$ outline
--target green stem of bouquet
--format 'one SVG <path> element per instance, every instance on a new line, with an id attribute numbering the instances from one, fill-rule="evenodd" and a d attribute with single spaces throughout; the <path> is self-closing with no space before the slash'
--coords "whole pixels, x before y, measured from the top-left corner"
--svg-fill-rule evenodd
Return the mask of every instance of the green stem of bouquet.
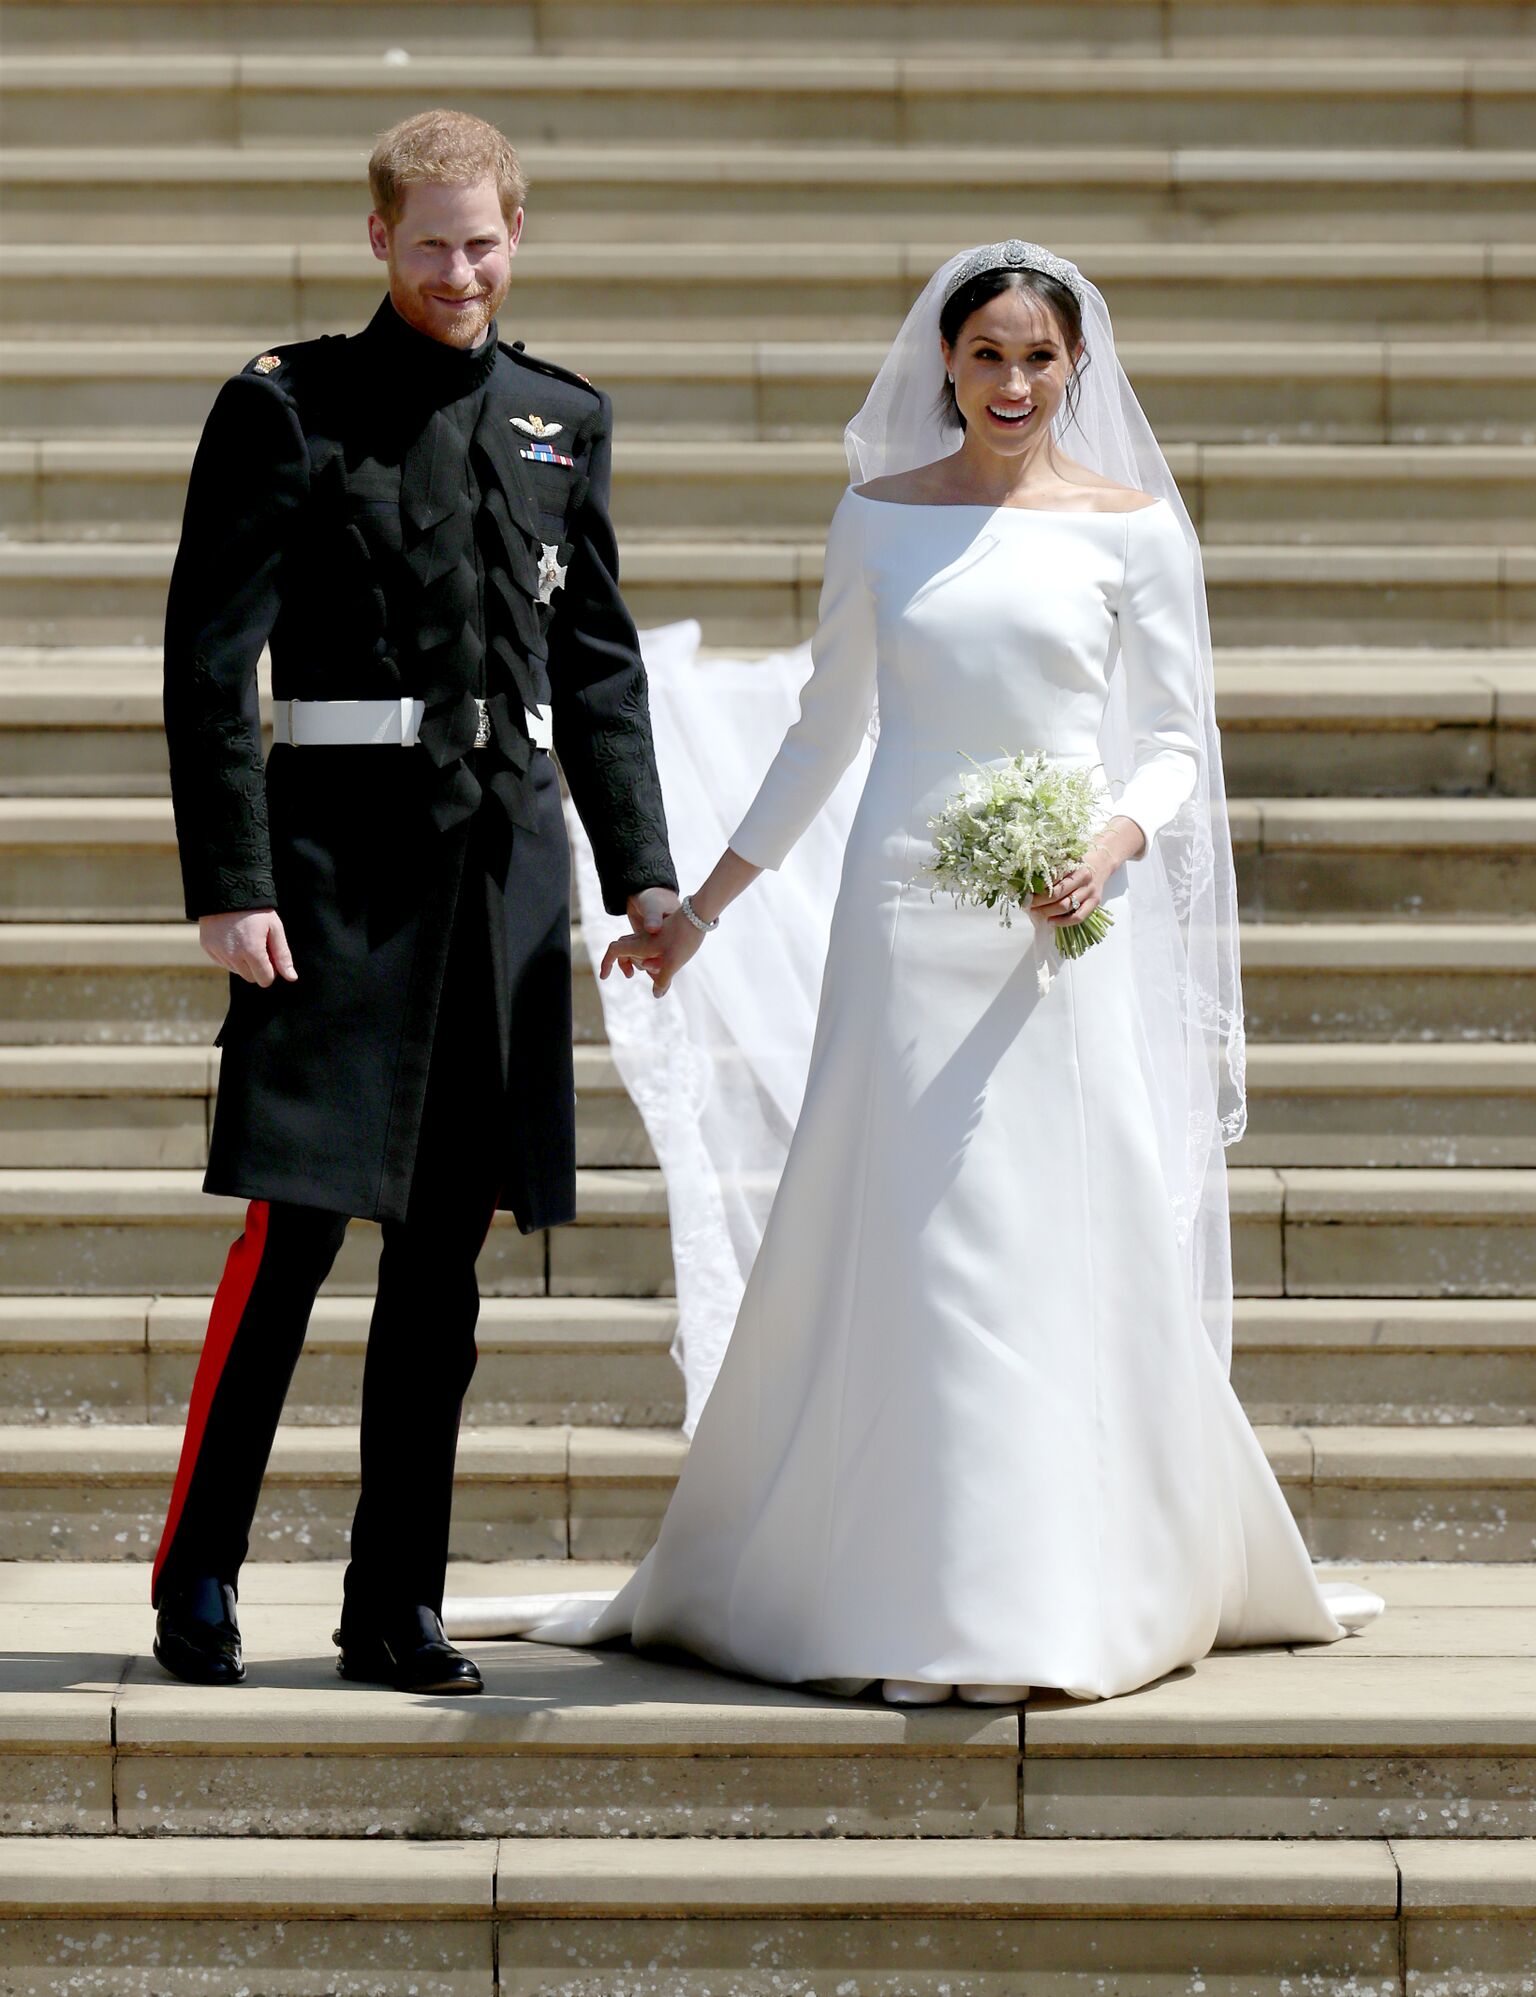
<path id="1" fill-rule="evenodd" d="M 1102 908 L 1097 908 L 1076 924 L 1056 927 L 1056 948 L 1061 955 L 1073 959 L 1081 957 L 1088 948 L 1102 940 L 1113 925 L 1113 917 Z"/>

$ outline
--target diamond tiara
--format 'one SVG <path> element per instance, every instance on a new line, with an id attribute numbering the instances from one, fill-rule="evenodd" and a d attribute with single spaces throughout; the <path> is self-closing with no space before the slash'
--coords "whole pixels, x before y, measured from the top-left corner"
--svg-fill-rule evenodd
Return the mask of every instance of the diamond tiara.
<path id="1" fill-rule="evenodd" d="M 1080 272 L 1074 264 L 1039 244 L 1018 239 L 1010 239 L 979 248 L 968 255 L 951 278 L 945 290 L 944 304 L 963 286 L 984 273 L 1001 268 L 1019 268 L 1039 271 L 1066 285 L 1081 305 L 1087 301 Z"/>

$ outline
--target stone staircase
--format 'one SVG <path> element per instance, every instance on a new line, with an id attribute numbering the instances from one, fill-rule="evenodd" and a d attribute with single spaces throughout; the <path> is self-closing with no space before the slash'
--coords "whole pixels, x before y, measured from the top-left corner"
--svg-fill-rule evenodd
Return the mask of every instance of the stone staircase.
<path id="1" fill-rule="evenodd" d="M 1529 1993 L 1536 1935 L 1536 666 L 1536 7 L 1519 0 L 963 0 L 405 0 L 14 0 L 0 87 L 0 1592 L 0 1993 L 508 1993 L 508 1997 L 941 1997 Z M 1386 1593 L 1389 1615 L 1339 1646 L 1219 1655 L 1126 1700 L 906 1712 L 738 1681 L 673 1658 L 482 1644 L 487 1696 L 456 1704 L 340 1684 L 328 1645 L 355 1486 L 355 1415 L 376 1232 L 354 1225 L 297 1373 L 241 1593 L 251 1679 L 234 1695 L 175 1685 L 149 1661 L 146 1586 L 211 1293 L 242 1207 L 200 1194 L 225 987 L 182 920 L 159 723 L 159 625 L 191 447 L 218 383 L 267 343 L 360 324 L 381 290 L 360 229 L 362 155 L 377 128 L 431 101 L 482 111 L 520 144 L 535 191 L 507 315 L 521 338 L 603 381 L 619 411 L 615 490 L 628 596 L 642 625 L 697 615 L 717 648 L 774 647 L 808 635 L 841 462 L 838 433 L 918 285 L 955 245 L 1022 231 L 1076 254 L 1107 293 L 1131 373 L 1203 535 L 1243 908 L 1252 1128 L 1234 1155 L 1235 1382 L 1317 1559 Z M 664 1188 L 578 976 L 581 1223 L 539 1238 L 495 1227 L 455 1515 L 456 1591 L 613 1585 L 650 1542 L 683 1453 Z"/>

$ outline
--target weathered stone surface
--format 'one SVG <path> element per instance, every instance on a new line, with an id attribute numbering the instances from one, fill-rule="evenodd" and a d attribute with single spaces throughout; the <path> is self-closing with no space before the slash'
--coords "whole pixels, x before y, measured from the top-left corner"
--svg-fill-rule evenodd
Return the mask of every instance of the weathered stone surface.
<path id="1" fill-rule="evenodd" d="M 473 1644 L 488 1692 L 475 1701 L 410 1701 L 388 1692 L 327 1682 L 323 1662 L 254 1672 L 240 1704 L 142 1675 L 125 1690 L 118 1713 L 120 1827 L 182 1835 L 473 1837 L 496 1836 L 1012 1836 L 1017 1821 L 1017 1718 L 959 1707 L 908 1715 L 869 1701 L 832 1700 L 726 1678 L 687 1664 L 518 1644 Z"/>
<path id="2" fill-rule="evenodd" d="M 6 1541 L 19 1558 L 117 1560 L 151 1557 L 160 1537 L 180 1444 L 173 1427 L 104 1428 L 34 1428 L 12 1431 L 11 1460 L 0 1474 L 0 1519 L 5 1522 Z M 450 1547 L 456 1559 L 559 1557 L 567 1551 L 566 1430 L 536 1429 L 468 1432 L 460 1446 Z M 258 1558 L 333 1559 L 342 1554 L 358 1493 L 356 1430 L 284 1428 L 273 1452 L 252 1532 L 251 1549 Z"/>
<path id="3" fill-rule="evenodd" d="M 1020 1913 L 1091 1917 L 1108 1912 L 1328 1913 L 1356 1918 L 1391 1914 L 1397 1906 L 1398 1869 L 1386 1840 L 1336 1842 L 1108 1840 L 1089 1841 L 845 1841 L 831 1850 L 793 1841 L 712 1841 L 690 1848 L 686 1890 L 691 1908 L 720 1914 L 890 1914 L 942 1909 L 962 1892 L 974 1918 Z M 666 1913 L 678 1903 L 679 1870 L 665 1844 L 640 1840 L 610 1843 L 568 1840 L 503 1846 L 497 1880 L 497 1910 L 533 1914 Z"/>
<path id="4" fill-rule="evenodd" d="M 1012 1762 L 949 1756 L 661 1754 L 393 1755 L 381 1750 L 367 1756 L 123 1755 L 119 1768 L 122 1829 L 188 1836 L 393 1836 L 406 1838 L 595 1836 L 940 1837 L 1010 1836 L 1017 1820 L 1017 1772 Z"/>
<path id="5" fill-rule="evenodd" d="M 666 1229 L 650 1225 L 611 1225 L 551 1229 L 548 1238 L 548 1286 L 550 1295 L 578 1297 L 616 1296 L 663 1297 L 676 1293 L 670 1236 Z"/>
<path id="6" fill-rule="evenodd" d="M 112 1691 L 123 1671 L 124 1659 L 81 1653 L 75 1669 L 60 1667 L 56 1653 L 45 1650 L 29 1657 L 16 1637 L 9 1635 L 7 1659 L 0 1666 L 0 1840 L 37 1834 L 108 1833 L 114 1828 L 112 1776 Z M 78 1683 L 96 1669 L 102 1673 L 95 1690 L 80 1689 Z"/>
<path id="7" fill-rule="evenodd" d="M 1239 1299 L 1234 1312 L 1232 1380 L 1253 1421 L 1397 1426 L 1524 1425 L 1536 1407 L 1536 1320 L 1526 1299 L 1378 1299 L 1356 1298 Z"/>
<path id="8" fill-rule="evenodd" d="M 205 1997 L 209 1991 L 261 1990 L 287 1997 L 495 1997 L 497 1986 L 490 1924 L 441 1919 L 406 1922 L 354 1918 L 340 1912 L 332 1919 L 250 1918 L 195 1920 L 129 1916 L 107 1920 L 0 1920 L 0 1970 L 9 1988 L 32 1997 L 73 1997 L 92 1988 L 120 1997 Z"/>
<path id="9" fill-rule="evenodd" d="M 1280 1837 L 1439 1836 L 1522 1837 L 1536 1824 L 1536 1676 L 1524 1659 L 1462 1658 L 1453 1674 L 1434 1658 L 1350 1658 L 1347 1638 L 1337 1645 L 1310 1648 L 1306 1663 L 1275 1654 L 1220 1653 L 1125 1700 L 1066 1706 L 1037 1699 L 1026 1708 L 1023 1819 L 1025 1836 Z"/>
<path id="10" fill-rule="evenodd" d="M 776 1920 L 523 1921 L 499 1927 L 500 1989 L 516 1997 L 713 1997 L 724 1987 L 735 1997 L 812 1997 L 839 1989 L 867 1997 L 1038 1997 L 1075 1997 L 1086 1988 L 1150 1997 L 1185 1985 L 1271 1997 L 1299 1988 L 1344 1995 L 1361 1987 L 1388 1988 L 1396 1968 L 1397 1939 L 1392 1923 L 1221 1919 L 1217 1921 L 1126 1919 L 999 1921 L 927 1914 L 919 1918 Z"/>
<path id="11" fill-rule="evenodd" d="M 1475 1990 L 1479 1997 L 1524 1997 L 1532 1982 L 1531 1965 L 1536 1959 L 1536 1919 L 1526 1918 L 1469 1920 L 1409 1919 L 1404 1922 L 1405 1997 L 1464 1997 Z"/>
<path id="12" fill-rule="evenodd" d="M 1140 1836 L 1149 1838 L 1266 1836 L 1280 1838 L 1460 1836 L 1504 1838 L 1536 1836 L 1536 1768 L 1528 1755 L 1347 1755 L 1327 1752 L 1174 1758 L 1153 1754 L 1114 1760 L 1025 1758 L 1023 1821 L 1026 1837 Z"/>
<path id="13" fill-rule="evenodd" d="M 1394 1858 L 1401 1880 L 1401 1907 L 1406 1914 L 1528 1916 L 1536 1906 L 1536 1850 L 1527 1839 L 1469 1847 L 1455 1840 L 1394 1847 Z"/>

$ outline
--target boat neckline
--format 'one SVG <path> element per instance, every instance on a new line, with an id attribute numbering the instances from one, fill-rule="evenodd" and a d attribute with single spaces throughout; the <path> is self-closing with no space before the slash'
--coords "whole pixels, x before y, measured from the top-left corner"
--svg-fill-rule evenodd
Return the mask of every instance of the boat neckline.
<path id="1" fill-rule="evenodd" d="M 1012 513 L 1072 519 L 1120 519 L 1153 510 L 1156 506 L 1168 503 L 1162 495 L 1154 496 L 1148 505 L 1131 509 L 1111 510 L 1107 509 L 1087 510 L 1024 507 L 985 502 L 906 502 L 876 499 L 850 486 L 848 490 L 852 496 L 866 504 L 887 507 L 893 510 L 979 510 L 991 513 Z"/>

